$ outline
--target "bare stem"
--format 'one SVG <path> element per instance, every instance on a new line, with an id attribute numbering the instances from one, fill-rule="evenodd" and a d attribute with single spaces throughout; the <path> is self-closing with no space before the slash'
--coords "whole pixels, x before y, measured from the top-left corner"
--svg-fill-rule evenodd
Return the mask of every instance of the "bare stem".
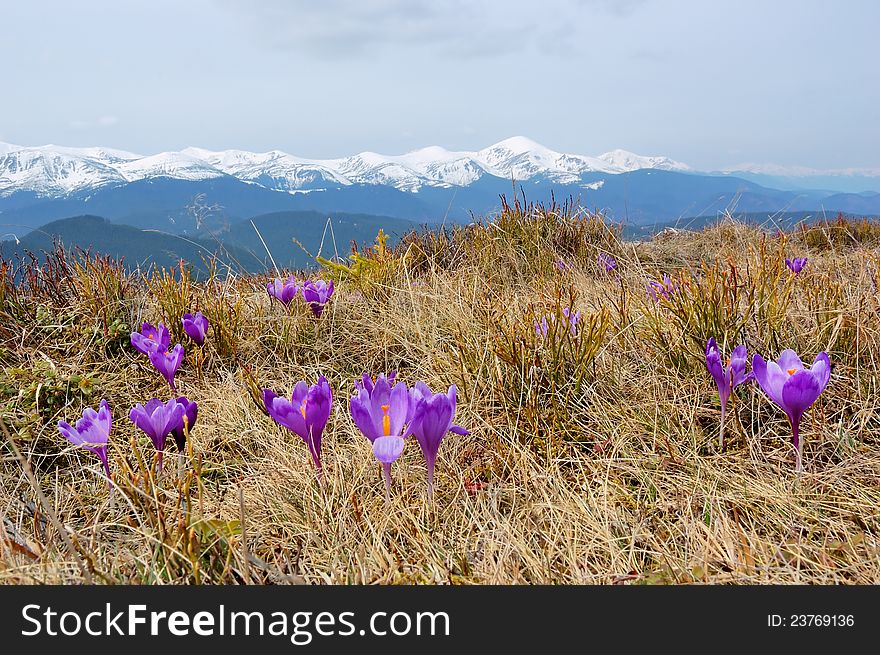
<path id="1" fill-rule="evenodd" d="M 391 463 L 383 463 L 383 470 L 385 485 L 385 489 L 386 507 L 390 506 L 391 500 Z"/>

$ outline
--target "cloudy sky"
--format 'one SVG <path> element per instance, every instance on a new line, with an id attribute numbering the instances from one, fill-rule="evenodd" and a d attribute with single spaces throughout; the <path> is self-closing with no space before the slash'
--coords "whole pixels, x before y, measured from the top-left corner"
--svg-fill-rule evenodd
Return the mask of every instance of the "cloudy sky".
<path id="1" fill-rule="evenodd" d="M 10 0 L 0 5 L 0 54 L 4 63 L 0 87 L 0 141 L 22 144 L 105 145 L 147 154 L 194 145 L 212 149 L 283 150 L 306 157 L 336 157 L 366 150 L 395 154 L 435 143 L 451 149 L 479 149 L 512 135 L 525 135 L 556 150 L 594 155 L 616 148 L 666 155 L 706 170 L 748 161 L 823 168 L 880 166 L 880 77 L 876 44 L 880 4 L 871 0 L 541 0 L 537 2 L 442 0 L 220 0 L 80 1 Z"/>

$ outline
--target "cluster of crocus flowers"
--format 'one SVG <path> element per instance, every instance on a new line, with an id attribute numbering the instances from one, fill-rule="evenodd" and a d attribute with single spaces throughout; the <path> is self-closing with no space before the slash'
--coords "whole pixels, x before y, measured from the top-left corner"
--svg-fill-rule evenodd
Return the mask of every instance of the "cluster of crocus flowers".
<path id="1" fill-rule="evenodd" d="M 739 385 L 753 378 L 753 373 L 746 374 L 747 352 L 745 345 L 737 346 L 731 353 L 726 362 L 722 362 L 722 356 L 714 337 L 709 339 L 706 346 L 705 357 L 706 366 L 716 383 L 718 390 L 721 408 L 721 416 L 719 434 L 719 449 L 724 450 L 724 426 L 727 403 L 734 388 Z"/>
<path id="2" fill-rule="evenodd" d="M 281 302 L 289 311 L 289 305 L 299 294 L 309 307 L 315 317 L 319 318 L 334 291 L 334 285 L 333 281 L 328 282 L 324 280 L 306 280 L 301 284 L 291 275 L 285 280 L 276 277 L 273 282 L 268 283 L 266 288 L 269 295 Z"/>
<path id="3" fill-rule="evenodd" d="M 647 294 L 654 302 L 658 302 L 662 298 L 668 300 L 679 288 L 678 283 L 673 280 L 668 274 L 664 274 L 660 281 L 653 280 L 646 285 Z"/>
<path id="4" fill-rule="evenodd" d="M 706 366 L 717 384 L 721 406 L 721 445 L 723 449 L 724 420 L 727 402 L 733 389 L 740 384 L 754 379 L 771 401 L 783 410 L 788 418 L 792 432 L 792 442 L 796 455 L 796 473 L 803 471 L 803 441 L 800 437 L 800 422 L 805 412 L 818 398 L 830 381 L 830 363 L 827 353 L 820 352 L 810 367 L 805 366 L 794 350 L 787 349 L 782 352 L 777 361 L 766 361 L 757 353 L 752 356 L 752 373 L 746 374 L 745 370 L 748 357 L 745 346 L 741 345 L 733 350 L 726 364 L 722 364 L 720 351 L 714 338 L 709 338 L 706 348 Z"/>
<path id="5" fill-rule="evenodd" d="M 785 262 L 787 267 L 797 276 L 803 269 L 807 262 L 807 258 L 796 258 L 792 259 L 786 258 Z"/>
<path id="6" fill-rule="evenodd" d="M 322 474 L 321 455 L 321 439 L 331 413 L 332 403 L 332 391 L 325 377 L 320 375 L 316 384 L 310 386 L 302 380 L 295 385 L 290 399 L 278 396 L 272 389 L 263 389 L 263 403 L 268 414 L 275 422 L 298 435 L 305 443 L 308 448 L 319 478 Z"/>
<path id="7" fill-rule="evenodd" d="M 184 417 L 188 407 L 174 398 L 165 403 L 154 397 L 144 405 L 138 404 L 131 409 L 129 415 L 130 420 L 150 438 L 158 453 L 157 466 L 157 471 L 161 472 L 164 449 L 167 438 L 176 430 L 184 430 Z"/>
<path id="8" fill-rule="evenodd" d="M 133 332 L 130 337 L 132 346 L 141 353 L 147 355 L 150 361 L 157 371 L 164 376 L 172 390 L 176 391 L 175 378 L 176 373 L 184 358 L 185 352 L 184 348 L 181 344 L 177 344 L 170 350 L 170 335 L 166 326 L 161 322 L 156 328 L 152 324 L 144 322 L 142 326 L 141 332 Z"/>
<path id="9" fill-rule="evenodd" d="M 152 399 L 144 405 L 138 404 L 130 410 L 129 419 L 148 436 L 157 450 L 157 471 L 161 471 L 163 453 L 168 436 L 173 436 L 179 451 L 183 452 L 189 432 L 195 423 L 198 411 L 197 404 L 183 396 L 164 403 L 158 399 Z M 102 462 L 108 483 L 110 479 L 109 459 L 107 450 L 112 424 L 112 417 L 108 402 L 102 399 L 98 412 L 91 408 L 86 408 L 81 419 L 72 428 L 66 421 L 60 421 L 57 426 L 62 435 L 73 444 L 96 454 Z"/>
<path id="10" fill-rule="evenodd" d="M 794 350 L 787 349 L 781 353 L 777 361 L 766 361 L 758 354 L 753 355 L 752 366 L 755 379 L 768 397 L 785 412 L 792 430 L 792 443 L 796 453 L 796 470 L 799 474 L 803 469 L 803 442 L 800 436 L 800 423 L 804 413 L 818 398 L 829 382 L 830 378 L 830 362 L 827 353 L 820 352 L 810 367 L 805 366 Z"/>
<path id="11" fill-rule="evenodd" d="M 356 384 L 356 393 L 351 397 L 349 405 L 351 415 L 357 427 L 372 444 L 374 455 L 382 465 L 386 490 L 386 501 L 390 503 L 391 477 L 391 465 L 402 455 L 407 437 L 414 436 L 420 447 L 426 462 L 428 492 L 429 498 L 433 496 L 433 485 L 435 465 L 441 441 L 450 432 L 461 435 L 470 434 L 467 430 L 453 423 L 456 404 L 456 388 L 453 384 L 446 393 L 434 394 L 424 382 L 418 381 L 410 390 L 403 381 L 394 383 L 396 372 L 391 372 L 388 376 L 381 374 L 374 380 L 365 374 Z"/>
<path id="12" fill-rule="evenodd" d="M 101 400 L 98 411 L 89 407 L 84 410 L 83 415 L 73 427 L 63 420 L 58 423 L 58 427 L 62 435 L 71 443 L 97 455 L 103 466 L 105 474 L 109 485 L 111 476 L 107 451 L 112 422 L 112 415 L 107 400 Z"/>
<path id="13" fill-rule="evenodd" d="M 571 308 L 566 307 L 561 310 L 565 321 L 572 336 L 577 336 L 579 323 L 581 318 L 581 314 L 580 310 L 572 312 Z M 539 321 L 535 321 L 535 327 L 536 335 L 542 339 L 546 339 L 550 331 L 551 324 L 555 323 L 557 319 L 555 314 L 550 314 L 548 322 L 548 316 L 544 316 Z"/>

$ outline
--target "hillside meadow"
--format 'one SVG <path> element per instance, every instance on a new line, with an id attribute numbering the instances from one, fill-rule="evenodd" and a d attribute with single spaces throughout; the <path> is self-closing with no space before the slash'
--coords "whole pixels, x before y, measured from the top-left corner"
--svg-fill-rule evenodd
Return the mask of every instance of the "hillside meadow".
<path id="1" fill-rule="evenodd" d="M 67 255 L 61 250 L 2 264 L 0 279 L 0 458 L 0 579 L 3 583 L 272 584 L 485 584 L 880 583 L 880 400 L 878 396 L 880 224 L 842 219 L 784 232 L 765 231 L 727 219 L 700 232 L 668 231 L 642 242 L 623 242 L 619 228 L 574 205 L 512 203 L 490 221 L 407 233 L 391 248 L 380 234 L 375 244 L 308 272 L 283 271 L 278 277 L 333 281 L 335 289 L 318 316 L 301 297 L 285 305 L 266 292 L 275 275 L 245 276 L 215 260 L 205 281 L 191 279 L 186 265 L 135 276 L 110 259 Z M 382 467 L 351 413 L 350 402 L 364 373 L 371 384 L 393 371 L 410 388 L 423 381 L 434 394 L 457 388 L 454 422 L 470 434 L 447 434 L 439 447 L 432 496 L 428 494 L 425 457 L 412 436 L 390 468 L 392 487 L 387 501 Z M 712 337 L 725 357 L 738 345 L 768 362 L 792 348 L 808 367 L 822 351 L 831 363 L 830 379 L 800 420 L 804 471 L 796 472 L 789 420 L 754 379 L 735 386 L 726 407 L 722 450 L 720 392 L 706 366 L 706 343 Z M 266 412 L 264 388 L 289 399 L 298 380 L 312 385 L 324 375 L 333 397 L 320 449 L 320 476 L 304 441 Z M 133 406 L 184 395 L 199 406 L 181 453 L 169 437 L 160 470 L 155 444 L 128 417 Z M 108 443 L 109 485 L 98 457 L 64 439 L 58 423 L 73 424 L 104 399 L 113 417 Z M 171 340 L 186 350 L 172 389 L 130 339 L 145 323 L 167 325 Z M 209 321 L 204 346 L 194 345 L 180 319 L 199 310 Z M 795 257 L 808 259 L 798 274 L 785 264 Z"/>

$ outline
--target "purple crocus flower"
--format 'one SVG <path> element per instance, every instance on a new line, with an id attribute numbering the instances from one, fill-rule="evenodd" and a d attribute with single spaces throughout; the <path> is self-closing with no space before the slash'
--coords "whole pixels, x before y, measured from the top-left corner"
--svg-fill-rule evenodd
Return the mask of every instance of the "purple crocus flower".
<path id="1" fill-rule="evenodd" d="M 539 321 L 535 321 L 535 330 L 538 337 L 542 339 L 546 339 L 549 329 L 548 321 L 546 315 Z"/>
<path id="2" fill-rule="evenodd" d="M 150 351 L 149 356 L 150 360 L 153 365 L 167 380 L 172 390 L 176 391 L 176 386 L 174 380 L 175 374 L 183 360 L 185 352 L 184 348 L 181 344 L 177 344 L 172 351 L 163 350 Z"/>
<path id="3" fill-rule="evenodd" d="M 441 441 L 450 431 L 458 435 L 466 436 L 470 433 L 453 422 L 457 399 L 457 390 L 454 384 L 449 387 L 448 393 L 433 394 L 424 382 L 417 382 L 411 392 L 411 399 L 414 404 L 413 422 L 409 429 L 418 442 L 426 460 L 429 498 L 433 496 L 433 478 L 436 459 Z"/>
<path id="4" fill-rule="evenodd" d="M 202 346 L 205 340 L 208 327 L 208 320 L 201 312 L 197 312 L 195 315 L 188 313 L 183 316 L 182 321 L 185 333 L 198 345 Z"/>
<path id="5" fill-rule="evenodd" d="M 198 407 L 196 401 L 191 401 L 183 395 L 176 399 L 178 403 L 184 407 L 184 412 L 179 424 L 174 427 L 171 432 L 179 452 L 184 452 L 186 445 L 187 434 L 191 431 L 196 421 L 198 413 Z"/>
<path id="6" fill-rule="evenodd" d="M 330 416 L 332 403 L 332 392 L 325 377 L 320 375 L 316 384 L 309 387 L 305 381 L 299 381 L 295 386 L 290 400 L 279 396 L 270 389 L 263 389 L 263 399 L 265 408 L 275 422 L 300 436 L 308 447 L 319 476 L 321 476 L 321 438 Z"/>
<path id="7" fill-rule="evenodd" d="M 66 421 L 59 421 L 58 427 L 63 436 L 74 445 L 79 446 L 97 455 L 101 461 L 109 484 L 110 478 L 110 471 L 107 451 L 109 436 L 112 424 L 112 416 L 107 400 L 101 400 L 98 412 L 91 408 L 85 408 L 82 417 L 76 422 L 75 427 L 71 427 Z"/>
<path id="8" fill-rule="evenodd" d="M 293 276 L 289 276 L 285 281 L 280 278 L 275 278 L 274 281 L 267 284 L 267 291 L 270 296 L 275 298 L 283 304 L 287 308 L 292 300 L 296 297 L 300 289 L 300 285 Z"/>
<path id="9" fill-rule="evenodd" d="M 819 352 L 811 367 L 806 368 L 794 350 L 788 349 L 781 353 L 777 361 L 766 361 L 758 354 L 753 355 L 752 366 L 755 379 L 769 398 L 787 414 L 792 430 L 792 442 L 796 452 L 796 472 L 800 473 L 803 469 L 802 464 L 803 443 L 800 439 L 799 430 L 800 421 L 805 412 L 815 401 L 830 381 L 830 363 L 827 353 Z"/>
<path id="10" fill-rule="evenodd" d="M 157 472 L 161 471 L 164 448 L 167 438 L 172 431 L 181 425 L 187 408 L 176 400 L 172 399 L 165 403 L 154 397 L 144 405 L 138 404 L 131 409 L 129 415 L 130 420 L 148 436 L 154 445 L 158 453 L 157 466 Z"/>
<path id="11" fill-rule="evenodd" d="M 407 437 L 409 432 L 404 432 L 405 427 L 412 419 L 412 408 L 409 390 L 404 382 L 399 382 L 392 387 L 395 371 L 386 376 L 381 373 L 374 382 L 364 373 L 363 380 L 356 383 L 356 393 L 350 399 L 349 408 L 354 422 L 367 439 L 373 443 L 383 436 Z"/>
<path id="12" fill-rule="evenodd" d="M 659 302 L 660 298 L 668 299 L 677 291 L 679 287 L 678 283 L 672 280 L 668 274 L 664 274 L 661 281 L 652 281 L 648 283 L 647 288 L 648 296 L 655 302 Z"/>
<path id="13" fill-rule="evenodd" d="M 790 259 L 786 258 L 785 262 L 787 267 L 796 275 L 798 275 L 807 263 L 807 258 L 800 258 Z"/>
<path id="14" fill-rule="evenodd" d="M 746 374 L 747 351 L 745 345 L 737 346 L 728 358 L 726 364 L 722 362 L 722 357 L 715 338 L 711 337 L 707 342 L 705 354 L 706 367 L 714 379 L 718 388 L 721 410 L 720 433 L 720 451 L 724 446 L 724 424 L 726 412 L 726 406 L 733 388 L 753 378 L 753 373 Z"/>
<path id="15" fill-rule="evenodd" d="M 328 283 L 323 280 L 318 280 L 314 281 L 308 280 L 302 285 L 302 294 L 305 301 L 307 302 L 315 317 L 320 317 L 326 304 L 333 293 L 334 289 L 334 284 L 332 280 Z"/>
<path id="16" fill-rule="evenodd" d="M 133 332 L 130 337 L 132 346 L 141 353 L 147 355 L 157 350 L 166 351 L 170 344 L 170 335 L 166 326 L 160 322 L 158 328 L 149 323 L 145 322 L 142 324 L 141 333 Z"/>
<path id="17" fill-rule="evenodd" d="M 572 335 L 576 335 L 578 330 L 577 326 L 581 317 L 581 313 L 579 310 L 573 313 L 571 313 L 570 309 L 566 307 L 562 309 L 562 312 L 569 324 L 569 328 Z"/>
<path id="18" fill-rule="evenodd" d="M 397 372 L 393 371 L 387 375 L 381 374 L 374 381 L 365 373 L 360 381 L 356 381 L 356 393 L 350 399 L 349 407 L 353 420 L 365 437 L 372 442 L 374 454 L 382 465 L 386 489 L 386 503 L 390 503 L 391 477 L 391 465 L 402 453 L 406 437 L 410 434 L 409 427 L 412 423 L 414 405 L 408 388 L 402 381 L 392 386 Z"/>
<path id="19" fill-rule="evenodd" d="M 597 263 L 605 269 L 606 273 L 610 273 L 617 268 L 617 262 L 613 257 L 606 253 L 600 253 L 597 258 Z"/>
<path id="20" fill-rule="evenodd" d="M 554 263 L 555 268 L 560 271 L 563 272 L 570 270 L 573 267 L 563 259 L 557 259 Z"/>

